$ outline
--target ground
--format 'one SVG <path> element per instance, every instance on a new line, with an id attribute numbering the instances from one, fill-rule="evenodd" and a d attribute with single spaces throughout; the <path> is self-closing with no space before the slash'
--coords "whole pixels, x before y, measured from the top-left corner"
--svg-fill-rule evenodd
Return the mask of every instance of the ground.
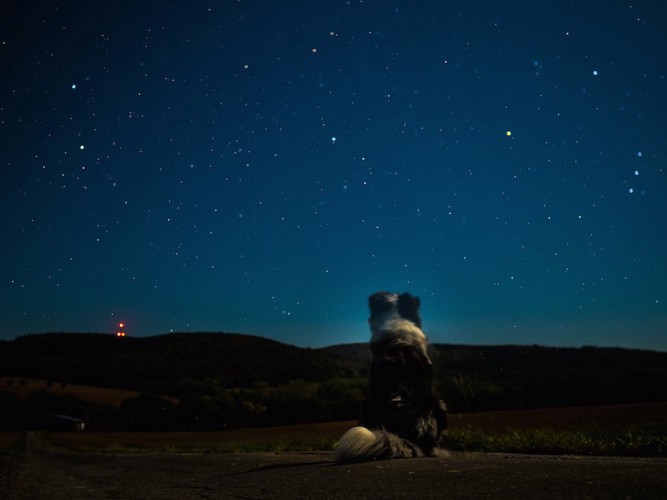
<path id="1" fill-rule="evenodd" d="M 667 488 L 667 459 L 565 457 L 453 452 L 447 459 L 418 459 L 370 462 L 354 464 L 334 464 L 332 453 L 160 454 L 123 455 L 79 453 L 44 449 L 34 435 L 28 437 L 27 451 L 17 458 L 3 457 L 0 469 L 0 497 L 8 499 L 95 499 L 112 498 L 137 499 L 298 498 L 483 498 L 560 498 L 662 499 Z"/>

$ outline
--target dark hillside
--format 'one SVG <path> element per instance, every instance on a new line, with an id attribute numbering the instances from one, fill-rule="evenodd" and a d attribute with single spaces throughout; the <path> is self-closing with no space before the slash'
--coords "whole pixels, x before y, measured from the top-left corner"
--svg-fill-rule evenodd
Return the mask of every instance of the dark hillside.
<path id="1" fill-rule="evenodd" d="M 11 342 L 0 342 L 0 376 L 32 378 L 174 396 L 186 401 L 192 407 L 198 405 L 210 413 L 236 411 L 239 423 L 251 418 L 260 423 L 291 422 L 317 420 L 355 417 L 367 383 L 370 360 L 368 345 L 364 343 L 332 346 L 320 349 L 303 349 L 256 336 L 219 333 L 189 333 L 140 338 L 120 338 L 106 334 L 49 334 L 22 336 Z M 667 401 L 667 353 L 614 348 L 556 348 L 537 346 L 479 346 L 437 344 L 430 346 L 438 389 L 454 412 L 636 402 Z"/>
<path id="2" fill-rule="evenodd" d="M 339 357 L 320 351 L 299 348 L 264 338 L 246 335 L 217 333 L 184 333 L 141 338 L 120 338 L 106 334 L 47 334 L 23 336 L 13 341 L 0 343 L 0 375 L 25 377 L 177 395 L 184 382 L 214 380 L 222 387 L 249 387 L 254 383 L 262 381 L 272 384 L 281 384 L 293 380 L 320 381 L 349 374 L 339 361 Z"/>
<path id="3" fill-rule="evenodd" d="M 482 346 L 436 345 L 436 370 L 442 393 L 449 394 L 450 406 L 460 411 L 543 407 L 657 401 L 667 401 L 667 353 L 641 350 L 590 347 L 576 348 L 556 348 L 537 346 Z"/>
<path id="4" fill-rule="evenodd" d="M 475 411 L 497 409 L 537 408 L 542 407 L 658 401 L 667 401 L 667 353 L 632 349 L 587 347 L 577 348 L 563 348 L 513 345 L 485 346 L 433 344 L 430 349 L 440 393 L 453 411 Z M 348 344 L 328 347 L 323 350 L 341 357 L 361 374 L 368 374 L 369 352 L 367 344 Z"/>

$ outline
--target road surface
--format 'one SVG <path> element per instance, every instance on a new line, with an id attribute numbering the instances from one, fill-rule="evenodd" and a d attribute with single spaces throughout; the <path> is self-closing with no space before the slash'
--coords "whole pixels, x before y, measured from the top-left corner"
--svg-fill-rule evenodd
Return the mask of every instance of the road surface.
<path id="1" fill-rule="evenodd" d="M 577 498 L 646 499 L 667 499 L 667 459 L 564 457 L 454 452 L 446 459 L 417 459 L 371 462 L 339 465 L 332 463 L 332 453 L 172 454 L 130 455 L 87 454 L 44 449 L 30 437 L 27 452 L 17 457 L 0 457 L 0 499 L 163 499 L 288 498 L 303 499 L 350 498 L 533 499 Z"/>

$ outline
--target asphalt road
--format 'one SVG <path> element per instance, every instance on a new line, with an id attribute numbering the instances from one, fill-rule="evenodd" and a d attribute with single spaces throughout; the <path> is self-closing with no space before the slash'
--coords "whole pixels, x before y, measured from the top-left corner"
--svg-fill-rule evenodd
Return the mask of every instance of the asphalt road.
<path id="1" fill-rule="evenodd" d="M 61 452 L 30 446 L 25 454 L 16 459 L 3 458 L 0 497 L 7 499 L 126 499 L 309 498 L 453 498 L 534 499 L 570 498 L 667 499 L 667 459 L 599 458 L 511 455 L 455 452 L 447 459 L 416 459 L 372 462 L 342 465 L 334 464 L 330 453 L 299 453 L 110 455 Z"/>

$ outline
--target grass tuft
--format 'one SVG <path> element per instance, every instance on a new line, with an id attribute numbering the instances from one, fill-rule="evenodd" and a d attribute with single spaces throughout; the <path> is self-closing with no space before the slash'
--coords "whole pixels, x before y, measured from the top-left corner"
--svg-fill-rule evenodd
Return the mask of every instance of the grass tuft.
<path id="1" fill-rule="evenodd" d="M 541 428 L 531 428 L 527 429 L 509 429 L 497 432 L 469 429 L 459 429 L 452 431 L 449 437 L 455 448 L 471 451 L 523 453 L 540 454 L 567 454 L 613 456 L 641 456 L 656 457 L 667 456 L 667 428 L 642 428 L 610 431 L 604 430 L 572 430 Z"/>

